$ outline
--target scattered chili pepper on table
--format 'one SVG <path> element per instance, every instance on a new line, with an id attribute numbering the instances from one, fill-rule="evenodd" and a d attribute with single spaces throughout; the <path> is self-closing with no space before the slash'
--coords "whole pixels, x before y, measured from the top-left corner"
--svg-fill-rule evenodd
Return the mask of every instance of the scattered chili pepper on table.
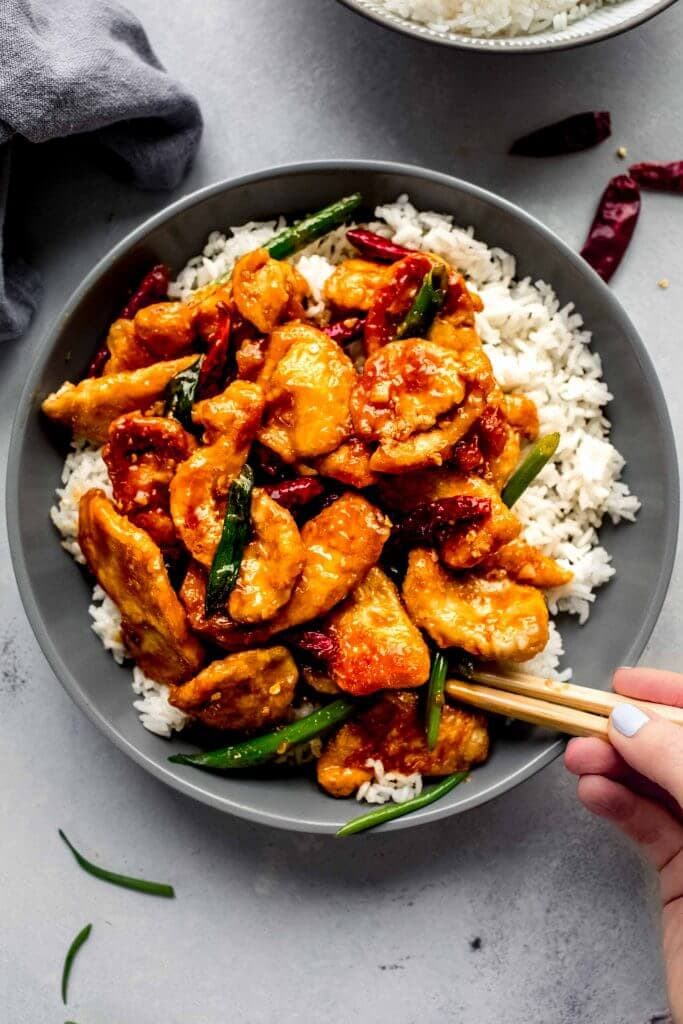
<path id="1" fill-rule="evenodd" d="M 391 240 L 369 230 L 361 228 L 351 228 L 346 233 L 346 237 L 362 255 L 377 260 L 385 262 L 395 262 L 416 251 L 397 244 Z"/>
<path id="2" fill-rule="evenodd" d="M 516 140 L 509 149 L 510 154 L 534 157 L 543 157 L 564 155 L 585 150 L 599 144 L 611 135 L 611 119 L 608 111 L 589 111 L 577 114 L 543 127 Z"/>
<path id="3" fill-rule="evenodd" d="M 629 169 L 629 174 L 642 188 L 677 193 L 683 193 L 683 161 L 663 162 L 656 162 L 644 162 L 632 165 Z"/>
<path id="4" fill-rule="evenodd" d="M 630 175 L 618 175 L 610 181 L 601 198 L 585 244 L 581 250 L 581 254 L 605 282 L 609 281 L 619 265 L 632 237 L 640 210 L 640 192 L 638 182 Z"/>

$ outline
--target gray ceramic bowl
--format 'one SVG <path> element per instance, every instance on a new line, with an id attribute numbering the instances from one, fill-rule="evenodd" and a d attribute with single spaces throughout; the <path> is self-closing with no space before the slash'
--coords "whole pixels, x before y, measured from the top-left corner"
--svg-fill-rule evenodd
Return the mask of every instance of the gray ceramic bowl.
<path id="1" fill-rule="evenodd" d="M 676 0 L 623 0 L 600 8 L 560 30 L 548 29 L 528 35 L 477 37 L 454 31 L 438 31 L 426 25 L 393 13 L 377 0 L 339 0 L 347 7 L 380 24 L 409 36 L 452 48 L 490 53 L 514 54 L 568 49 L 604 40 L 638 26 L 669 7 Z"/>
<path id="2" fill-rule="evenodd" d="M 152 262 L 165 261 L 177 270 L 201 248 L 210 230 L 282 213 L 289 215 L 320 207 L 333 198 L 359 189 L 370 207 L 408 192 L 419 208 L 451 212 L 459 223 L 473 226 L 481 239 L 517 254 L 520 274 L 541 275 L 555 287 L 562 303 L 574 301 L 593 333 L 615 401 L 611 407 L 614 440 L 628 461 L 625 478 L 644 503 L 636 524 L 604 529 L 603 536 L 618 572 L 616 580 L 602 590 L 588 625 L 562 624 L 569 659 L 579 678 L 607 688 L 613 668 L 620 663 L 635 664 L 651 632 L 664 598 L 673 562 L 678 519 L 677 463 L 670 423 L 659 384 L 644 345 L 611 292 L 575 253 L 540 223 L 506 201 L 462 181 L 409 166 L 364 162 L 329 162 L 280 168 L 213 185 L 177 202 L 132 233 L 92 270 L 54 325 L 34 365 L 19 404 L 12 435 L 8 471 L 7 504 L 11 552 L 24 605 L 40 645 L 64 688 L 99 728 L 143 767 L 179 790 L 224 811 L 283 828 L 331 833 L 357 811 L 353 801 L 338 802 L 322 794 L 309 778 L 264 779 L 216 776 L 168 763 L 169 753 L 190 747 L 180 739 L 170 743 L 143 730 L 131 705 L 130 672 L 117 667 L 88 626 L 89 582 L 61 548 L 47 518 L 66 449 L 39 413 L 40 400 L 68 376 L 74 380 L 85 370 L 96 341 L 113 316 L 127 285 Z M 503 732 L 488 763 L 443 801 L 393 824 L 391 829 L 411 826 L 470 808 L 503 793 L 547 764 L 562 751 L 562 739 L 540 730 L 517 727 Z"/>

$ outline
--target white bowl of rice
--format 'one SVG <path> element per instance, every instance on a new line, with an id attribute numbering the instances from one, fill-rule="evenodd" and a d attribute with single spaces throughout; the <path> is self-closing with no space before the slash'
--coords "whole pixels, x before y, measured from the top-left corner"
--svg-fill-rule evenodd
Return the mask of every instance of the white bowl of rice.
<path id="1" fill-rule="evenodd" d="M 518 208 L 473 186 L 433 172 L 397 165 L 356 161 L 281 168 L 213 186 L 177 202 L 125 238 L 88 276 L 58 319 L 33 367 L 19 404 L 10 447 L 7 494 L 10 546 L 22 598 L 35 633 L 59 680 L 86 714 L 126 753 L 168 784 L 221 810 L 280 827 L 332 833 L 350 817 L 350 807 L 323 794 L 305 772 L 286 779 L 189 774 L 168 761 L 169 754 L 190 748 L 183 736 L 184 716 L 169 705 L 165 688 L 133 667 L 121 642 L 117 609 L 65 553 L 81 560 L 76 537 L 78 495 L 92 486 L 109 487 L 99 451 L 69 444 L 46 427 L 37 410 L 42 397 L 62 382 L 67 358 L 70 376 L 78 379 L 129 282 L 139 277 L 140 268 L 164 260 L 176 273 L 170 293 L 179 298 L 226 272 L 237 257 L 272 235 L 281 222 L 356 190 L 364 195 L 363 220 L 401 244 L 441 253 L 473 283 L 485 302 L 477 325 L 502 387 L 527 393 L 538 405 L 543 430 L 562 433 L 557 462 L 546 468 L 518 505 L 528 540 L 573 569 L 573 582 L 549 596 L 550 611 L 556 618 L 549 645 L 532 668 L 541 674 L 606 686 L 617 664 L 635 664 L 648 639 L 665 596 L 675 552 L 679 495 L 674 443 L 661 389 L 643 344 L 611 292 L 585 263 L 554 235 Z M 395 822 L 390 828 L 406 827 L 466 809 L 502 793 L 552 760 L 563 749 L 561 739 L 542 730 L 513 728 L 497 733 L 492 758 L 444 801 Z M 341 228 L 297 255 L 296 263 L 309 282 L 313 299 L 348 246 Z M 365 800 L 401 799 L 416 780 L 391 778 L 378 763 Z"/>
<path id="2" fill-rule="evenodd" d="M 383 25 L 424 40 L 459 48 L 490 52 L 520 53 L 564 49 L 599 41 L 637 26 L 670 6 L 675 0 L 548 0 L 340 0 L 349 8 Z"/>

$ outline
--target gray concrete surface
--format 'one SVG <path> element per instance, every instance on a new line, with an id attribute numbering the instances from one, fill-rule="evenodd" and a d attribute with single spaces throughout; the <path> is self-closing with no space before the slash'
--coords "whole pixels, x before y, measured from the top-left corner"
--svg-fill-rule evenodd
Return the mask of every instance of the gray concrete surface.
<path id="1" fill-rule="evenodd" d="M 630 847 L 582 812 L 559 762 L 497 802 L 452 821 L 352 844 L 275 832 L 219 815 L 164 788 L 117 752 L 69 701 L 51 674 L 30 632 L 13 583 L 3 525 L 0 601 L 0 893 L 0 1018 L 8 1024 L 48 1024 L 71 1019 L 84 1024 L 206 1024 L 239 1020 L 254 1024 L 304 1021 L 453 1024 L 643 1024 L 664 1007 L 653 882 Z M 578 246 L 605 180 L 621 167 L 614 150 L 624 144 L 635 159 L 683 157 L 681 77 L 683 6 L 677 6 L 627 37 L 571 53 L 502 59 L 444 51 L 382 31 L 329 0 L 208 0 L 194 7 L 180 0 L 128 0 L 143 20 L 162 60 L 197 92 L 207 120 L 202 150 L 183 192 L 219 178 L 291 160 L 343 156 L 393 158 L 449 171 L 500 192 L 528 209 Z M 44 302 L 28 337 L 0 351 L 0 441 L 4 451 L 18 388 L 49 323 L 94 261 L 135 224 L 168 201 L 167 195 L 141 194 L 111 179 L 74 148 L 51 147 L 22 162 L 14 209 L 25 229 L 25 252 L 46 277 Z M 683 208 L 681 199 L 648 195 L 632 251 L 613 285 L 646 340 L 664 384 L 678 437 L 683 434 L 683 404 L 680 400 Z M 611 109 L 615 138 L 592 153 L 530 165 L 505 156 L 511 138 L 538 124 L 590 107 Z M 56 837 L 58 825 L 113 866 L 176 883 L 178 899 L 168 903 L 105 886 L 78 871 Z M 679 561 L 670 594 L 644 660 L 659 666 L 681 666 L 683 577 Z M 59 1003 L 59 975 L 67 944 L 86 921 L 95 923 L 91 939 L 74 968 L 68 1014 Z M 672 280 L 666 292 L 656 286 L 662 276 Z"/>

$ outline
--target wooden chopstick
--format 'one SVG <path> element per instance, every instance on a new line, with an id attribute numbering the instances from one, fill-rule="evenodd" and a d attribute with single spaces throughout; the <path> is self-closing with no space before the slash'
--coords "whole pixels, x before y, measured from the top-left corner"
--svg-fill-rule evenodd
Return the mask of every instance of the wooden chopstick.
<path id="1" fill-rule="evenodd" d="M 514 718 L 576 736 L 596 736 L 607 739 L 608 729 L 608 718 L 536 698 L 503 691 L 479 684 L 466 682 L 456 679 L 449 679 L 444 686 L 448 695 L 483 710 Z"/>
<path id="2" fill-rule="evenodd" d="M 513 693 L 541 699 L 554 703 L 608 717 L 613 709 L 620 703 L 627 703 L 642 707 L 647 712 L 654 713 L 679 725 L 683 725 L 683 708 L 634 699 L 619 694 L 546 678 L 538 677 L 517 669 L 507 669 L 503 672 L 494 672 L 483 670 L 477 670 L 471 675 L 477 682 Z"/>

